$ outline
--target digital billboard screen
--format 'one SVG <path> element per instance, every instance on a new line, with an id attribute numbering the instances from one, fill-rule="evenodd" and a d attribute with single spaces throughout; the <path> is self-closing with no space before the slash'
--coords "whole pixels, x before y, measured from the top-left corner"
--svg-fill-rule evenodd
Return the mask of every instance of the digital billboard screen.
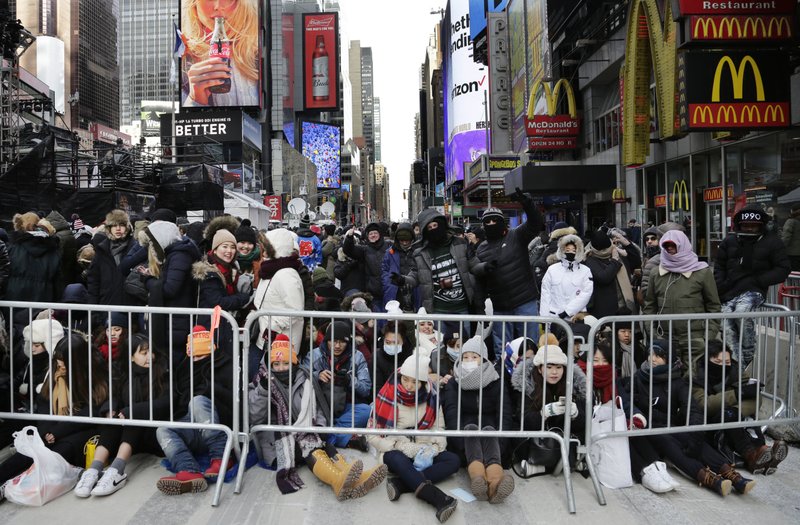
<path id="1" fill-rule="evenodd" d="M 181 30 L 186 50 L 181 62 L 181 107 L 261 107 L 261 50 L 260 39 L 262 19 L 258 0 L 226 0 L 215 2 L 204 0 L 181 0 Z"/>
<path id="2" fill-rule="evenodd" d="M 341 187 L 341 130 L 338 126 L 308 121 L 303 121 L 301 134 L 302 154 L 312 162 L 317 168 L 317 188 L 328 189 L 337 189 Z"/>
<path id="3" fill-rule="evenodd" d="M 304 106 L 306 110 L 333 110 L 338 109 L 338 89 L 339 85 L 338 70 L 339 53 L 338 38 L 338 13 L 305 13 L 303 17 L 303 30 Z"/>

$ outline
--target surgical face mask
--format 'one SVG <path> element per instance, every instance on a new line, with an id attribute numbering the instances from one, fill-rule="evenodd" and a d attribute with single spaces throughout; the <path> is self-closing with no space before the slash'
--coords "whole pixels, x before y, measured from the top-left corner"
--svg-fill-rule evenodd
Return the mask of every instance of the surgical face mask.
<path id="1" fill-rule="evenodd" d="M 395 356 L 402 352 L 402 345 L 398 344 L 384 344 L 383 349 L 385 353 L 391 356 Z"/>
<path id="2" fill-rule="evenodd" d="M 447 347 L 447 353 L 450 358 L 454 361 L 458 359 L 460 353 L 459 349 Z"/>
<path id="3" fill-rule="evenodd" d="M 476 361 L 470 361 L 468 362 L 462 362 L 461 365 L 462 371 L 466 374 L 467 374 L 477 369 L 479 363 Z"/>
<path id="4" fill-rule="evenodd" d="M 570 262 L 572 262 L 575 260 L 576 254 L 574 253 L 565 253 L 565 259 Z"/>

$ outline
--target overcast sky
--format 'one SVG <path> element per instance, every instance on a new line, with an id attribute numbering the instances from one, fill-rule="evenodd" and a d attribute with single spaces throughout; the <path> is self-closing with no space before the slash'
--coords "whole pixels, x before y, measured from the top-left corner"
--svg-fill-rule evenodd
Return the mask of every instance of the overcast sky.
<path id="1" fill-rule="evenodd" d="M 401 212 L 407 210 L 407 201 L 403 201 L 403 189 L 408 188 L 411 163 L 415 160 L 414 143 L 414 119 L 419 107 L 419 71 L 424 59 L 429 36 L 442 15 L 429 13 L 444 7 L 447 0 L 405 0 L 401 2 L 388 2 L 381 0 L 339 0 L 348 39 L 360 40 L 363 47 L 372 47 L 374 67 L 374 96 L 381 99 L 382 162 L 389 170 L 392 220 L 400 220 Z M 342 53 L 346 57 L 348 45 L 342 41 Z"/>

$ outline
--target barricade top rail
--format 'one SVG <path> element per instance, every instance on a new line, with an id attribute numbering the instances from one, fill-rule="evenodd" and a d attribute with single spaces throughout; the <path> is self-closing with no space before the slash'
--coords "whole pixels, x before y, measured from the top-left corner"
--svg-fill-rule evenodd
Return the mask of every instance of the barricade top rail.
<path id="1" fill-rule="evenodd" d="M 0 307 L 19 309 L 37 309 L 68 310 L 86 312 L 97 312 L 144 313 L 163 314 L 186 315 L 209 315 L 214 312 L 214 308 L 187 308 L 165 307 L 136 306 L 126 305 L 107 305 L 64 303 L 31 302 L 19 301 L 0 301 Z"/>
<path id="2" fill-rule="evenodd" d="M 287 317 L 325 318 L 336 319 L 345 319 L 350 320 L 358 318 L 393 321 L 409 321 L 422 320 L 435 322 L 440 321 L 461 320 L 465 322 L 473 322 L 492 321 L 514 323 L 537 322 L 537 323 L 550 322 L 557 323 L 560 319 L 551 317 L 484 314 L 426 314 L 408 313 L 398 314 L 373 312 L 313 311 L 271 310 L 267 308 L 254 311 L 249 314 L 248 318 L 254 316 L 258 317 L 268 315 Z"/>

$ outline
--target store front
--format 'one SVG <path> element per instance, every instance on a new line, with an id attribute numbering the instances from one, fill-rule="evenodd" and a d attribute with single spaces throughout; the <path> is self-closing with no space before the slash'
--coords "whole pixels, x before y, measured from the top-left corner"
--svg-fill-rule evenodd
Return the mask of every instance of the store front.
<path id="1" fill-rule="evenodd" d="M 642 185 L 643 204 L 640 208 L 639 218 L 645 229 L 649 223 L 658 225 L 670 220 L 683 225 L 692 241 L 694 249 L 703 260 L 714 260 L 719 245 L 732 227 L 732 216 L 746 205 L 754 204 L 762 208 L 772 219 L 769 226 L 773 231 L 778 232 L 788 217 L 790 209 L 800 204 L 800 129 L 756 135 L 739 141 L 721 144 L 717 147 L 645 166 L 636 170 L 637 179 Z"/>

